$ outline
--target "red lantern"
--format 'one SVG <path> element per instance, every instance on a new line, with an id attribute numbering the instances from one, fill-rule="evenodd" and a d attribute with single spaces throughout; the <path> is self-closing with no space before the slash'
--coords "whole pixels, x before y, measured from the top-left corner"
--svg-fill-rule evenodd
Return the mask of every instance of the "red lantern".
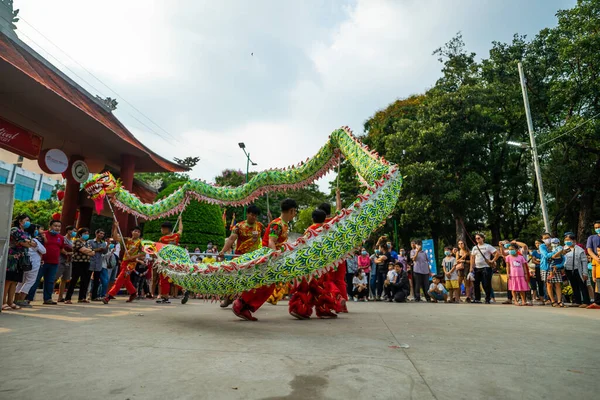
<path id="1" fill-rule="evenodd" d="M 65 195 L 65 191 L 61 190 L 58 190 L 57 193 L 57 197 L 59 201 L 62 201 L 63 200 Z"/>
<path id="2" fill-rule="evenodd" d="M 55 220 L 60 220 L 61 218 L 61 213 L 57 213 L 59 212 L 55 213 L 52 215 L 52 219 Z"/>

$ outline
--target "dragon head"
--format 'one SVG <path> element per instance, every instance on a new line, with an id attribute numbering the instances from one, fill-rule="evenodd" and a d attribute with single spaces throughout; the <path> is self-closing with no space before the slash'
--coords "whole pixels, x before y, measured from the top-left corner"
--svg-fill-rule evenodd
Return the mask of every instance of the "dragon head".
<path id="1" fill-rule="evenodd" d="M 100 214 L 104 206 L 104 200 L 106 196 L 113 196 L 120 188 L 120 184 L 109 171 L 107 171 L 99 174 L 96 174 L 84 184 L 84 188 L 88 195 L 94 202 L 97 213 Z"/>

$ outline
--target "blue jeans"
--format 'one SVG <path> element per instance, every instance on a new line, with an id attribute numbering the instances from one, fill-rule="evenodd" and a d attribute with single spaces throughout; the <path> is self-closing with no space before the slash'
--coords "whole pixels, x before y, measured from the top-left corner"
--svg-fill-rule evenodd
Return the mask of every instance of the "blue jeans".
<path id="1" fill-rule="evenodd" d="M 108 290 L 109 276 L 109 270 L 105 268 L 104 267 L 100 273 L 100 297 L 105 297 Z M 115 269 L 114 267 L 113 270 Z"/>
<path id="2" fill-rule="evenodd" d="M 43 298 L 44 302 L 52 300 L 52 296 L 54 288 L 54 284 L 56 279 L 56 275 L 58 268 L 58 264 L 50 264 L 44 263 L 40 268 L 35 284 L 33 285 L 28 294 L 27 298 L 29 301 L 33 301 L 38 287 L 40 283 L 42 276 L 44 277 L 43 292 Z"/>
<path id="3" fill-rule="evenodd" d="M 107 280 L 110 282 L 115 282 L 118 275 L 119 270 L 119 266 L 118 264 L 110 270 L 107 270 L 109 279 Z"/>

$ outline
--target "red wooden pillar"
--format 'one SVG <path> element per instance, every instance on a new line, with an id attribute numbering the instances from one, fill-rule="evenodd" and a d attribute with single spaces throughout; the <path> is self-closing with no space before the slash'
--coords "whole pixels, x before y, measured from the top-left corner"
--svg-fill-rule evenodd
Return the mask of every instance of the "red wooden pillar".
<path id="1" fill-rule="evenodd" d="M 93 208 L 91 207 L 80 207 L 80 211 L 79 216 L 77 223 L 77 228 L 85 227 L 90 228 L 93 214 Z"/>
<path id="2" fill-rule="evenodd" d="M 135 157 L 131 155 L 123 154 L 121 158 L 120 178 L 122 182 L 122 187 L 128 191 L 132 191 L 135 166 Z M 115 208 L 115 211 L 120 228 L 124 236 L 129 236 L 129 219 L 130 221 L 129 215 L 120 211 Z"/>
<path id="3" fill-rule="evenodd" d="M 69 167 L 65 172 L 66 184 L 61 215 L 61 221 L 62 225 L 61 232 L 64 235 L 66 226 L 75 224 L 75 217 L 78 206 L 80 187 L 80 183 L 73 178 L 70 167 L 72 163 L 78 160 L 83 160 L 83 157 L 76 155 L 70 157 Z"/>

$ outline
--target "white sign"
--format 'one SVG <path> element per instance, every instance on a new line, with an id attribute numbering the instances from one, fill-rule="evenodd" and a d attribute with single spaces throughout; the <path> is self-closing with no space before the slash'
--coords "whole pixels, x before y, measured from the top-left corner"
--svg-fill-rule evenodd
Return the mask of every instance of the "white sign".
<path id="1" fill-rule="evenodd" d="M 47 168 L 53 173 L 60 174 L 66 171 L 68 167 L 68 159 L 65 153 L 58 149 L 51 149 L 46 152 L 44 157 L 44 161 Z"/>
<path id="2" fill-rule="evenodd" d="M 87 165 L 84 161 L 78 160 L 72 164 L 71 168 L 71 172 L 74 179 L 79 183 L 83 183 L 88 180 L 89 174 L 89 169 Z"/>

